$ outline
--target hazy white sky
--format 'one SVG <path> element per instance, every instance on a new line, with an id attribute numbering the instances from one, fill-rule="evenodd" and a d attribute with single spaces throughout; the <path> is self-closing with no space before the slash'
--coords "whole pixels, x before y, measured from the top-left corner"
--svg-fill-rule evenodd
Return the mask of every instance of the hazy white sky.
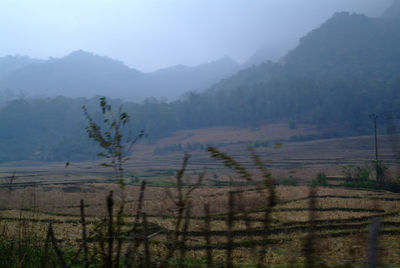
<path id="1" fill-rule="evenodd" d="M 149 71 L 177 64 L 194 65 L 227 55 L 240 62 L 244 61 L 257 50 L 265 45 L 292 42 L 319 25 L 337 11 L 348 11 L 366 14 L 370 16 L 379 16 L 392 0 L 0 0 L 0 56 L 12 54 L 26 55 L 37 58 L 61 57 L 75 50 L 81 49 L 120 60 L 130 66 L 143 71 Z"/>

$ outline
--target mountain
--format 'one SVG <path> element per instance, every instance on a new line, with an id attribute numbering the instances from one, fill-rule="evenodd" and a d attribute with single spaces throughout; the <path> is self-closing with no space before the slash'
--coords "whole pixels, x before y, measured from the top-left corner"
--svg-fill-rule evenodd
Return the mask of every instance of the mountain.
<path id="1" fill-rule="evenodd" d="M 264 46 L 257 51 L 246 61 L 242 64 L 241 69 L 244 69 L 249 68 L 253 66 L 257 66 L 269 61 L 274 62 L 278 62 L 286 55 L 289 50 L 294 48 L 296 44 L 292 41 L 287 41 L 285 42 L 272 42 Z"/>
<path id="2" fill-rule="evenodd" d="M 227 56 L 226 56 L 218 60 L 193 67 L 183 66 L 185 65 L 179 65 L 159 70 L 149 74 L 146 77 L 146 82 L 150 89 L 159 95 L 164 96 L 169 95 L 169 98 L 175 99 L 188 91 L 200 91 L 209 87 L 222 79 L 230 76 L 239 70 L 240 65 Z M 168 92 L 168 88 L 173 89 Z"/>
<path id="3" fill-rule="evenodd" d="M 138 102 L 150 97 L 165 97 L 171 100 L 190 90 L 202 90 L 223 78 L 233 74 L 238 69 L 238 64 L 228 58 L 223 58 L 217 61 L 193 67 L 179 66 L 168 68 L 151 73 L 144 73 L 128 67 L 121 62 L 107 57 L 95 55 L 84 51 L 76 51 L 62 58 L 48 60 L 34 64 L 20 64 L 19 68 L 10 69 L 0 79 L 0 92 L 6 90 L 21 91 L 30 96 L 48 96 L 52 97 L 60 95 L 71 97 L 90 97 L 98 95 L 104 95 Z"/>
<path id="4" fill-rule="evenodd" d="M 133 84 L 137 84 L 137 81 L 141 79 L 142 75 L 140 72 L 129 68 L 120 62 L 106 57 L 97 56 L 87 52 L 81 51 L 76 51 L 62 58 L 49 60 L 39 64 L 31 65 L 26 66 L 4 76 L 0 80 L 0 89 L 8 89 L 22 91 L 31 96 L 53 96 L 62 95 L 72 97 L 78 97 L 98 95 L 103 95 L 109 93 L 113 95 L 122 95 L 119 97 L 126 97 L 129 95 L 136 97 L 142 96 L 136 93 L 131 93 Z"/>
<path id="5" fill-rule="evenodd" d="M 342 12 L 336 14 L 320 26 L 303 37 L 296 48 L 292 50 L 278 63 L 268 62 L 239 71 L 236 75 L 224 79 L 198 96 L 190 96 L 182 106 L 195 111 L 199 115 L 178 120 L 187 124 L 194 122 L 201 122 L 202 126 L 228 124 L 254 125 L 258 122 L 298 121 L 329 129 L 328 133 L 347 133 L 344 135 L 365 134 L 370 130 L 370 121 L 368 115 L 372 113 L 383 114 L 393 113 L 398 119 L 400 116 L 400 20 L 389 20 L 381 18 L 371 18 L 361 15 Z M 188 114 L 181 110 L 182 115 Z"/>
<path id="6" fill-rule="evenodd" d="M 42 62 L 42 61 L 25 56 L 21 56 L 17 55 L 15 56 L 10 56 L 0 57 L 0 77 L 1 77 L 12 72 L 16 70 L 32 64 L 37 64 Z"/>
<path id="7" fill-rule="evenodd" d="M 400 21 L 371 18 L 361 15 L 342 12 L 336 14 L 319 27 L 300 39 L 298 46 L 285 55 L 279 63 L 268 62 L 240 71 L 235 75 L 223 80 L 212 87 L 209 91 L 228 90 L 243 86 L 248 86 L 266 83 L 275 79 L 282 79 L 286 80 L 292 77 L 315 78 L 329 77 L 333 78 L 348 79 L 377 79 L 381 81 L 386 81 L 399 75 L 400 71 Z"/>
<path id="8" fill-rule="evenodd" d="M 393 2 L 391 6 L 387 9 L 385 11 L 382 15 L 382 18 L 387 19 L 400 19 L 400 1 L 398 0 L 393 0 Z"/>
<path id="9" fill-rule="evenodd" d="M 284 68 L 286 74 L 301 76 L 332 75 L 339 76 L 374 77 L 384 79 L 397 75 L 400 69 L 400 24 L 396 21 L 390 21 L 370 18 L 363 15 L 351 14 L 343 12 L 336 14 L 319 28 L 311 32 L 306 36 L 301 39 L 299 45 L 284 58 L 285 65 Z"/>
<path id="10" fill-rule="evenodd" d="M 400 33 L 399 20 L 380 18 L 371 18 L 361 15 L 345 13 L 338 13 L 302 38 L 297 47 L 292 50 L 277 63 L 270 61 L 242 70 L 236 71 L 239 66 L 228 58 L 194 67 L 176 66 L 148 74 L 129 68 L 122 63 L 111 59 L 79 51 L 65 57 L 23 67 L 3 77 L 0 82 L 36 90 L 46 89 L 45 94 L 87 94 L 86 89 L 94 94 L 99 92 L 92 89 L 100 89 L 105 93 L 149 96 L 174 87 L 182 89 L 213 83 L 206 78 L 217 79 L 232 72 L 237 73 L 222 80 L 203 92 L 190 92 L 179 100 L 168 102 L 146 101 L 141 104 L 124 103 L 124 110 L 132 116 L 131 126 L 133 130 L 145 130 L 150 141 L 170 135 L 176 130 L 227 125 L 253 128 L 261 123 L 285 122 L 294 127 L 299 123 L 313 125 L 319 134 L 293 137 L 292 141 L 298 141 L 352 135 L 371 135 L 370 113 L 378 114 L 378 132 L 393 131 L 396 121 L 400 116 Z M 0 135 L 0 161 L 27 159 L 62 160 L 75 159 L 87 159 L 89 151 L 93 150 L 84 132 L 85 119 L 79 107 L 85 104 L 90 112 L 98 110 L 98 98 L 86 99 L 59 98 L 18 99 L 6 103 L 0 110 L 0 124 L 2 128 Z M 108 100 L 112 107 L 118 107 L 122 100 Z M 116 88 L 119 92 L 110 92 Z M 197 85 L 193 80 L 200 81 Z"/>

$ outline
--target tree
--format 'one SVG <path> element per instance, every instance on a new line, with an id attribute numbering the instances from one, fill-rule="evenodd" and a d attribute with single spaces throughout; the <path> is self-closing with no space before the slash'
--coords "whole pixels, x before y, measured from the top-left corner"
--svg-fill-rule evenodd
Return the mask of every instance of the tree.
<path id="1" fill-rule="evenodd" d="M 123 188 L 125 184 L 123 172 L 124 171 L 123 164 L 131 158 L 129 156 L 131 152 L 133 145 L 141 138 L 146 135 L 142 129 L 137 136 L 133 137 L 130 130 L 128 134 L 127 139 L 123 140 L 124 134 L 123 128 L 129 123 L 129 117 L 127 113 L 122 111 L 122 106 L 119 107 L 118 114 L 116 117 L 105 97 L 100 97 L 100 105 L 103 117 L 103 125 L 106 129 L 102 132 L 101 125 L 97 124 L 87 110 L 86 106 L 81 107 L 88 121 L 86 128 L 89 137 L 98 143 L 105 152 L 98 153 L 99 156 L 109 160 L 100 164 L 101 166 L 110 167 L 113 169 L 115 176 L 122 188 Z"/>

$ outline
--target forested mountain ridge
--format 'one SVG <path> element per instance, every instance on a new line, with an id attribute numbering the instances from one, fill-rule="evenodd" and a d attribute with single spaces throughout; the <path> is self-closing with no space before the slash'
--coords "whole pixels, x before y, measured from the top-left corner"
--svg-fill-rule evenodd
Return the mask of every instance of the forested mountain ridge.
<path id="1" fill-rule="evenodd" d="M 328 76 L 332 75 L 336 76 L 343 75 L 387 79 L 397 75 L 400 68 L 400 23 L 397 21 L 369 18 L 363 15 L 350 14 L 344 12 L 336 14 L 319 28 L 311 32 L 300 40 L 299 46 L 285 57 L 284 73 L 299 76 Z"/>
<path id="2" fill-rule="evenodd" d="M 400 26 L 399 20 L 390 20 L 370 18 L 363 15 L 344 13 L 337 13 L 333 17 L 301 39 L 299 44 L 295 49 L 288 53 L 281 63 L 267 63 L 241 71 L 237 74 L 218 83 L 199 98 L 203 98 L 201 102 L 206 103 L 216 110 L 216 114 L 225 116 L 225 118 L 212 117 L 218 124 L 224 121 L 233 122 L 255 120 L 276 120 L 280 118 L 301 120 L 322 125 L 339 124 L 360 132 L 365 131 L 369 113 L 388 111 L 399 113 L 400 105 Z M 209 108 L 205 112 L 213 109 Z"/>
<path id="3" fill-rule="evenodd" d="M 0 92 L 5 90 L 24 93 L 29 96 L 37 96 L 54 97 L 60 95 L 70 97 L 92 97 L 98 95 L 105 95 L 116 98 L 121 98 L 136 102 L 142 101 L 146 98 L 154 96 L 167 98 L 173 100 L 188 90 L 202 90 L 223 78 L 231 75 L 238 70 L 239 65 L 231 59 L 225 58 L 212 62 L 193 67 L 181 66 L 176 66 L 149 73 L 144 73 L 125 65 L 121 62 L 107 57 L 95 55 L 84 51 L 76 51 L 62 58 L 43 61 L 37 61 L 37 64 L 19 64 L 17 68 L 9 68 L 0 79 Z M 0 59 L 0 63 L 5 61 L 6 57 Z"/>
<path id="4" fill-rule="evenodd" d="M 262 123 L 291 121 L 312 124 L 327 133 L 324 137 L 367 134 L 371 132 L 371 124 L 368 115 L 372 113 L 380 114 L 388 112 L 400 118 L 400 29 L 398 20 L 369 18 L 362 15 L 339 13 L 303 38 L 295 49 L 286 55 L 283 61 L 276 63 L 269 62 L 240 71 L 235 75 L 221 81 L 203 93 L 188 92 L 182 99 L 168 103 L 158 100 L 148 100 L 141 104 L 123 103 L 126 112 L 132 116 L 131 127 L 136 130 L 144 129 L 149 135 L 149 140 L 154 141 L 179 129 L 197 128 L 222 125 L 253 126 Z M 0 135 L 1 154 L 0 161 L 24 159 L 53 160 L 84 159 L 93 148 L 86 137 L 84 131 L 85 121 L 79 107 L 87 101 L 90 112 L 96 109 L 96 99 L 79 99 L 58 98 L 54 99 L 19 100 L 13 101 L 0 110 L 0 123 L 4 131 Z M 113 100 L 111 104 L 116 108 L 122 101 Z M 58 128 L 57 122 L 63 122 L 68 128 Z M 379 117 L 380 130 L 384 124 L 383 117 Z M 63 111 L 53 112 L 53 109 L 61 107 Z M 11 133 L 21 133 L 15 136 Z"/>
<path id="5" fill-rule="evenodd" d="M 14 56 L 10 56 L 0 57 L 0 78 L 3 76 L 26 66 L 33 64 L 41 63 L 42 61 L 25 56 L 22 56 L 16 55 Z"/>
<path id="6" fill-rule="evenodd" d="M 276 78 L 285 80 L 291 77 L 301 78 L 317 78 L 328 77 L 343 78 L 347 77 L 351 79 L 358 78 L 371 78 L 383 80 L 389 79 L 397 76 L 400 69 L 400 20 L 387 20 L 379 18 L 370 18 L 363 15 L 342 12 L 336 14 L 318 28 L 312 31 L 302 38 L 296 48 L 292 50 L 278 63 L 267 62 L 258 66 L 251 67 L 216 84 L 211 90 L 233 89 L 234 87 L 255 85 L 261 83 L 265 83 Z"/>
<path id="7" fill-rule="evenodd" d="M 381 17 L 384 19 L 388 19 L 391 20 L 396 19 L 400 19 L 400 1 L 398 0 L 394 0 L 391 6 L 383 13 Z"/>
<path id="8" fill-rule="evenodd" d="M 133 96 L 137 97 L 139 94 L 134 91 L 130 86 L 133 82 L 142 80 L 142 73 L 136 70 L 128 68 L 121 62 L 105 57 L 98 56 L 82 51 L 76 51 L 62 58 L 49 60 L 40 64 L 30 65 L 15 71 L 0 79 L 0 89 L 19 90 L 24 92 L 29 96 L 49 96 L 54 97 L 60 95 L 72 97 L 80 97 L 107 94 L 107 89 L 113 88 L 115 92 L 125 95 L 131 90 Z"/>

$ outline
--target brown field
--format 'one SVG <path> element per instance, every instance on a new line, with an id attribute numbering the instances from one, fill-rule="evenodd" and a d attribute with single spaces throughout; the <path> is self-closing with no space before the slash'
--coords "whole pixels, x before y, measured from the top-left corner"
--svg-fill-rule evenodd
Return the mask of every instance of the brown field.
<path id="1" fill-rule="evenodd" d="M 176 207 L 167 191 L 175 195 L 173 170 L 179 169 L 183 156 L 183 152 L 171 152 L 159 155 L 153 155 L 155 147 L 174 144 L 199 143 L 206 144 L 211 142 L 219 144 L 217 148 L 227 153 L 248 168 L 256 179 L 260 177 L 252 162 L 246 147 L 247 142 L 267 139 L 272 141 L 271 146 L 256 148 L 257 153 L 264 159 L 274 178 L 279 179 L 291 177 L 298 180 L 299 186 L 277 186 L 278 205 L 271 211 L 272 223 L 268 237 L 272 241 L 266 245 L 268 264 L 283 267 L 303 263 L 302 244 L 308 232 L 309 210 L 309 187 L 305 185 L 322 170 L 329 176 L 342 177 L 342 165 L 362 165 L 369 162 L 374 156 L 373 138 L 369 136 L 331 139 L 305 142 L 283 142 L 280 148 L 274 148 L 273 141 L 289 139 L 292 135 L 303 135 L 317 133 L 315 129 L 300 125 L 294 130 L 280 124 L 252 129 L 218 128 L 195 131 L 183 131 L 154 145 L 138 144 L 132 158 L 125 167 L 127 185 L 124 191 L 126 198 L 127 224 L 131 224 L 136 211 L 140 181 L 145 180 L 148 184 L 144 197 L 143 210 L 147 213 L 156 241 L 166 241 L 175 224 Z M 79 163 L 73 163 L 66 169 L 64 163 L 8 163 L 0 165 L 1 174 L 0 203 L 0 229 L 10 237 L 17 236 L 22 223 L 41 238 L 45 237 L 48 224 L 52 221 L 57 238 L 64 240 L 64 245 L 74 245 L 81 234 L 79 203 L 82 198 L 85 202 L 89 230 L 106 215 L 105 197 L 112 189 L 117 202 L 122 193 L 110 170 L 98 167 L 98 161 Z M 369 223 L 373 217 L 380 217 L 382 224 L 380 255 L 382 263 L 391 267 L 400 266 L 400 195 L 384 191 L 345 189 L 333 181 L 331 187 L 317 187 L 316 208 L 314 219 L 316 223 L 316 244 L 318 248 L 318 257 L 327 265 L 335 267 L 351 263 L 356 267 L 365 265 Z M 223 233 L 212 237 L 212 245 L 226 244 L 227 215 L 229 211 L 227 203 L 228 191 L 239 190 L 243 191 L 235 196 L 234 216 L 240 217 L 234 222 L 233 230 L 239 233 L 233 240 L 238 244 L 233 253 L 235 263 L 245 265 L 256 262 L 256 248 L 245 246 L 252 241 L 261 241 L 266 237 L 261 234 L 250 235 L 246 230 L 262 228 L 267 196 L 266 191 L 256 191 L 253 185 L 239 184 L 240 178 L 204 151 L 192 151 L 185 177 L 186 184 L 193 183 L 203 168 L 207 166 L 207 172 L 202 186 L 195 190 L 191 198 L 191 218 L 188 230 L 194 232 L 186 244 L 194 248 L 204 244 L 202 232 L 204 224 L 204 204 L 210 204 L 211 221 L 211 231 L 219 231 Z M 389 167 L 392 174 L 396 170 L 396 158 L 388 136 L 379 136 L 380 156 Z M 187 255 L 194 259 L 204 259 L 205 250 L 188 250 Z M 214 250 L 214 259 L 223 261 L 225 254 L 223 250 Z M 160 255 L 166 251 L 162 243 L 150 249 Z M 11 185 L 8 178 L 15 171 L 16 177 Z M 217 179 L 222 185 L 214 185 Z"/>
<path id="2" fill-rule="evenodd" d="M 380 217 L 383 225 L 382 229 L 386 232 L 382 237 L 381 252 L 387 265 L 400 265 L 400 230 L 399 205 L 400 195 L 385 192 L 319 187 L 317 191 L 317 210 L 314 220 L 321 221 L 317 223 L 316 242 L 320 249 L 318 253 L 327 265 L 343 265 L 349 262 L 362 264 L 365 258 L 369 222 L 374 217 Z M 105 215 L 105 196 L 107 191 L 112 189 L 118 192 L 118 186 L 114 184 L 83 184 L 81 189 L 94 188 L 92 192 L 64 192 L 62 187 L 48 189 L 38 186 L 34 193 L 32 188 L 17 189 L 10 191 L 5 189 L 1 190 L 2 220 L 0 225 L 11 233 L 18 230 L 21 223 L 28 224 L 33 231 L 44 239 L 48 223 L 52 221 L 57 238 L 64 239 L 65 245 L 73 245 L 75 240 L 80 238 L 79 209 L 78 205 L 81 197 L 85 200 L 87 215 L 86 219 L 89 229 Z M 309 217 L 308 204 L 308 186 L 277 186 L 277 193 L 280 201 L 271 214 L 273 221 L 271 228 L 272 232 L 267 238 L 275 240 L 267 248 L 267 260 L 272 265 L 299 261 L 295 256 L 301 256 L 303 240 L 307 234 Z M 198 189 L 192 196 L 192 216 L 201 218 L 190 220 L 189 231 L 202 232 L 204 224 L 203 204 L 208 203 L 211 207 L 211 214 L 217 216 L 211 223 L 211 231 L 224 231 L 227 227 L 226 215 L 228 211 L 227 194 L 232 188 L 203 187 Z M 148 187 L 145 193 L 144 211 L 148 214 L 148 221 L 152 224 L 154 233 L 163 232 L 154 239 L 163 241 L 166 237 L 162 233 L 171 232 L 175 225 L 176 218 L 168 218 L 174 215 L 174 205 L 165 193 L 166 189 L 159 187 Z M 240 188 L 245 191 L 236 197 L 237 203 L 234 210 L 237 217 L 245 215 L 251 222 L 251 228 L 262 228 L 266 193 Z M 235 263 L 250 263 L 254 261 L 251 248 L 241 247 L 233 252 Z M 138 186 L 128 186 L 126 190 L 129 202 L 125 210 L 130 214 L 134 214 L 138 191 Z M 264 239 L 262 235 L 249 236 L 245 234 L 235 237 L 235 242 Z M 186 244 L 193 246 L 200 245 L 205 242 L 201 235 L 190 238 Z M 234 221 L 234 230 L 247 230 L 246 219 Z M 223 235 L 211 238 L 213 244 L 225 243 L 227 238 Z M 194 258 L 204 258 L 204 251 L 189 251 L 188 254 Z M 223 259 L 225 252 L 216 250 L 215 257 Z M 134 219 L 129 216 L 125 221 L 130 224 Z M 37 195 L 33 204 L 33 194 Z M 156 251 L 162 249 L 152 248 Z"/>

